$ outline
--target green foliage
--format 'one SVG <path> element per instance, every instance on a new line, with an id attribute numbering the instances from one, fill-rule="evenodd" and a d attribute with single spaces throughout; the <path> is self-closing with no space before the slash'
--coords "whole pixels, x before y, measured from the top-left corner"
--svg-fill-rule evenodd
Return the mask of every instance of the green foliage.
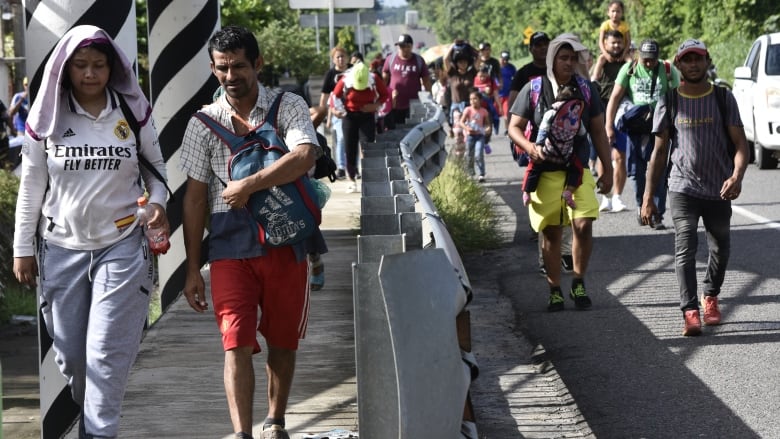
<path id="1" fill-rule="evenodd" d="M 12 273 L 13 261 L 13 250 L 14 218 L 16 202 L 19 185 L 19 180 L 12 172 L 4 170 L 0 170 L 0 285 L 10 286 L 16 282 Z"/>
<path id="2" fill-rule="evenodd" d="M 235 25 L 242 26 L 257 32 L 261 32 L 268 26 L 273 23 L 278 23 L 283 26 L 298 27 L 298 11 L 289 8 L 289 0 L 221 0 L 220 2 L 222 25 Z"/>
<path id="3" fill-rule="evenodd" d="M 706 43 L 722 77 L 731 82 L 734 68 L 742 63 L 752 43 L 760 34 L 780 31 L 780 12 L 777 8 L 777 0 L 715 0 L 708 2 L 697 0 L 625 0 L 625 17 L 630 26 L 632 39 L 637 43 L 646 38 L 653 38 L 659 41 L 662 57 L 672 59 L 679 43 L 688 38 L 698 38 Z M 539 0 L 524 6 L 510 0 L 444 0 L 437 2 L 425 0 L 407 0 L 411 9 L 419 10 L 422 19 L 431 26 L 441 42 L 450 42 L 456 38 L 465 38 L 474 43 L 485 40 L 490 41 L 495 51 L 509 48 L 514 60 L 528 52 L 523 42 L 523 30 L 527 27 L 547 32 L 551 37 L 568 31 L 577 34 L 594 55 L 598 54 L 598 28 L 607 18 L 607 0 Z"/>
<path id="4" fill-rule="evenodd" d="M 7 288 L 0 297 L 0 324 L 8 323 L 13 315 L 37 316 L 37 303 L 34 289 L 29 289 L 23 288 L 15 284 L 14 287 Z"/>
<path id="5" fill-rule="evenodd" d="M 354 30 L 351 26 L 347 26 L 339 29 L 336 33 L 336 46 L 342 47 L 346 50 L 347 54 L 350 54 L 357 50 L 357 44 L 354 37 Z"/>
<path id="6" fill-rule="evenodd" d="M 270 67 L 275 77 L 281 76 L 288 72 L 290 77 L 298 78 L 299 82 L 305 82 L 311 74 L 320 74 L 327 70 L 329 61 L 327 53 L 316 53 L 316 46 L 314 29 L 302 29 L 297 26 L 290 26 L 278 21 L 270 22 L 256 33 L 266 66 Z"/>
<path id="7" fill-rule="evenodd" d="M 501 241 L 499 226 L 499 219 L 495 211 L 493 203 L 487 198 L 485 188 L 477 184 L 464 171 L 463 160 L 449 160 L 440 175 L 434 179 L 430 186 L 432 200 L 443 220 L 459 251 L 464 252 L 482 249 L 495 248 Z"/>

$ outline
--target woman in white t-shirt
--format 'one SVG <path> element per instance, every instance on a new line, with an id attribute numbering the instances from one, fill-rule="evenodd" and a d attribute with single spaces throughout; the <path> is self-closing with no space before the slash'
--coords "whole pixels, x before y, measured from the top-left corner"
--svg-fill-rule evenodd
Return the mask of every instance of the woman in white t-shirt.
<path id="1" fill-rule="evenodd" d="M 55 47 L 45 67 L 42 84 L 30 110 L 22 153 L 22 172 L 17 204 L 14 246 L 14 274 L 20 283 L 32 286 L 41 283 L 41 309 L 60 370 L 70 385 L 73 399 L 81 408 L 80 437 L 117 437 L 121 405 L 130 368 L 138 351 L 153 285 L 153 259 L 136 214 L 138 198 L 149 192 L 148 226 L 169 229 L 164 207 L 166 200 L 165 165 L 151 117 L 151 107 L 138 85 L 131 63 L 105 31 L 93 26 L 77 26 L 66 33 Z M 139 155 L 145 157 L 159 177 L 146 167 L 139 167 Z M 132 128 L 132 118 L 140 126 L 138 139 Z M 130 114 L 123 113 L 120 98 L 124 100 Z"/>

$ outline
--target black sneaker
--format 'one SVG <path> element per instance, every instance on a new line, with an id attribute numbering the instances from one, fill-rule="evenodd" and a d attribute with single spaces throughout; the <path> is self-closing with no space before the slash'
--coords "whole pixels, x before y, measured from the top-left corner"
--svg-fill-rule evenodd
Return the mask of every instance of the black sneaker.
<path id="1" fill-rule="evenodd" d="M 344 169 L 338 169 L 336 173 L 336 178 L 340 180 L 341 180 L 346 178 L 346 174 Z"/>
<path id="2" fill-rule="evenodd" d="M 547 272 L 545 267 L 543 264 L 539 266 L 538 272 L 541 276 L 545 277 L 547 276 Z"/>
<path id="3" fill-rule="evenodd" d="M 562 255 L 561 261 L 564 272 L 568 273 L 572 271 L 573 269 L 573 260 L 572 255 Z"/>
<path id="4" fill-rule="evenodd" d="M 585 309 L 590 308 L 592 304 L 591 300 L 588 296 L 585 289 L 584 285 L 582 282 L 574 284 L 570 292 L 570 297 L 574 300 L 576 309 Z"/>
<path id="5" fill-rule="evenodd" d="M 562 295 L 560 288 L 556 288 L 551 291 L 550 294 L 547 308 L 548 312 L 556 312 L 564 310 L 564 299 Z"/>

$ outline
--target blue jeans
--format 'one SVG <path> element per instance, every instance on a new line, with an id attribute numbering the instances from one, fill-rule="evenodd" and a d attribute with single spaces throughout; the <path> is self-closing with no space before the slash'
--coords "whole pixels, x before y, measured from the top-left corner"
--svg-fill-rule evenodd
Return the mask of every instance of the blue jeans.
<path id="1" fill-rule="evenodd" d="M 669 195 L 675 232 L 675 270 L 680 290 L 680 307 L 683 311 L 698 308 L 696 257 L 698 245 L 698 227 L 699 219 L 703 219 L 708 248 L 708 260 L 706 273 L 704 279 L 704 296 L 717 296 L 723 283 L 730 254 L 730 221 L 732 213 L 731 202 L 724 200 L 707 200 L 672 191 Z"/>
<path id="2" fill-rule="evenodd" d="M 338 169 L 346 169 L 346 152 L 345 143 L 342 126 L 342 119 L 334 116 L 331 121 L 331 128 L 334 134 L 334 160 L 336 163 Z"/>
<path id="3" fill-rule="evenodd" d="M 644 145 L 641 146 L 642 136 L 628 136 L 628 149 L 631 151 L 627 157 L 627 161 L 629 169 L 633 169 L 633 177 L 634 183 L 636 204 L 638 208 L 641 208 L 645 190 L 647 166 L 652 150 L 655 137 L 650 134 Z M 657 207 L 659 216 L 663 219 L 666 209 L 667 188 L 665 178 L 661 178 L 656 188 L 654 195 L 654 201 Z M 662 176 L 666 176 L 666 168 L 664 168 Z"/>
<path id="4" fill-rule="evenodd" d="M 475 161 L 478 169 L 479 176 L 484 176 L 485 172 L 484 153 L 485 137 L 482 133 L 478 135 L 468 135 L 466 140 L 467 148 L 467 173 L 472 176 L 475 174 L 474 167 Z"/>

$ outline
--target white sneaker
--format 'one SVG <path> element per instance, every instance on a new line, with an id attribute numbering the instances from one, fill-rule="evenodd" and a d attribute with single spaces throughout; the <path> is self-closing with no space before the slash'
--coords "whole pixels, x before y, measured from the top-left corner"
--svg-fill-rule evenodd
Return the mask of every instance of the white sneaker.
<path id="1" fill-rule="evenodd" d="M 347 192 L 348 194 L 357 192 L 357 188 L 355 184 L 350 184 L 346 190 L 346 194 Z"/>
<path id="2" fill-rule="evenodd" d="M 611 200 L 609 196 L 603 196 L 599 209 L 600 212 L 603 212 L 612 210 L 612 204 Z"/>
<path id="3" fill-rule="evenodd" d="M 622 201 L 619 195 L 613 195 L 611 202 L 612 206 L 612 212 L 619 212 L 623 211 L 628 208 L 627 207 Z"/>

